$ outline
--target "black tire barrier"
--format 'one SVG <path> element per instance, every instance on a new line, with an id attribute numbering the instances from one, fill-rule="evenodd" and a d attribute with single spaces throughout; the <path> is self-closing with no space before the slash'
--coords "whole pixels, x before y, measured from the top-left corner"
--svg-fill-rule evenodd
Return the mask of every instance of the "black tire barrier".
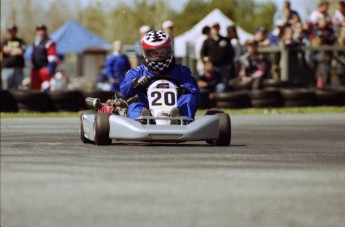
<path id="1" fill-rule="evenodd" d="M 280 107 L 284 105 L 284 102 L 282 97 L 278 89 L 274 88 L 267 88 L 263 90 L 254 90 L 249 92 L 249 96 L 251 99 L 251 103 L 252 107 L 258 108 L 271 107 Z"/>
<path id="2" fill-rule="evenodd" d="M 270 88 L 272 89 L 257 90 L 253 90 L 248 93 L 249 97 L 252 99 L 282 99 L 282 97 L 279 90 L 278 89 Z"/>
<path id="3" fill-rule="evenodd" d="M 247 91 L 236 91 L 232 92 L 226 92 L 216 93 L 214 98 L 216 102 L 216 106 L 220 108 L 246 108 L 251 107 L 250 100 L 249 96 Z"/>
<path id="4" fill-rule="evenodd" d="M 345 90 L 332 90 L 316 89 L 315 92 L 315 94 L 318 100 L 321 105 L 332 106 L 344 106 L 345 104 Z"/>
<path id="5" fill-rule="evenodd" d="M 236 91 L 251 90 L 252 88 L 252 83 L 233 83 L 229 82 L 229 86 L 234 90 Z"/>
<path id="6" fill-rule="evenodd" d="M 289 100 L 285 100 L 285 107 L 301 107 L 314 106 L 308 101 L 300 101 L 292 100 L 294 101 Z"/>
<path id="7" fill-rule="evenodd" d="M 209 96 L 210 92 L 208 89 L 201 88 L 200 91 L 200 95 L 198 108 L 201 109 L 208 109 L 214 107 L 215 103 L 214 104 L 214 100 L 210 100 Z"/>
<path id="8" fill-rule="evenodd" d="M 82 94 L 78 91 L 55 91 L 53 92 L 49 92 L 49 95 L 54 104 L 55 107 L 57 111 L 75 112 L 79 111 L 85 107 L 84 102 L 84 98 Z"/>
<path id="9" fill-rule="evenodd" d="M 285 106 L 292 107 L 310 106 L 314 106 L 318 104 L 317 99 L 314 92 L 312 90 L 301 88 L 295 88 L 293 89 L 280 89 L 280 92 L 284 100 Z"/>
<path id="10" fill-rule="evenodd" d="M 330 85 L 332 86 L 327 86 L 324 88 L 325 90 L 336 91 L 341 93 L 339 103 L 340 106 L 345 106 L 345 86 L 343 85 Z"/>
<path id="11" fill-rule="evenodd" d="M 263 88 L 287 88 L 292 87 L 292 86 L 291 82 L 287 81 L 283 81 L 271 79 L 268 79 L 263 81 Z"/>
<path id="12" fill-rule="evenodd" d="M 1 90 L 1 105 L 0 112 L 18 112 L 18 107 L 16 102 L 12 94 L 7 90 Z"/>
<path id="13" fill-rule="evenodd" d="M 54 106 L 52 101 L 47 93 L 39 91 L 27 90 L 18 90 L 14 91 L 10 91 L 14 98 L 17 103 L 20 112 L 55 112 L 56 108 Z"/>

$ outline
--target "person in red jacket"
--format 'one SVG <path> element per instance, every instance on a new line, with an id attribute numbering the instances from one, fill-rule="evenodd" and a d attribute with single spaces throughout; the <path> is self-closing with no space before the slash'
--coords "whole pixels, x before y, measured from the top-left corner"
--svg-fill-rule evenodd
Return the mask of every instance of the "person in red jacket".
<path id="1" fill-rule="evenodd" d="M 58 60 L 57 52 L 55 43 L 50 39 L 47 32 L 47 28 L 44 24 L 36 25 L 36 37 L 34 43 L 33 42 L 32 63 L 33 67 L 31 75 L 31 89 L 38 90 L 49 90 L 49 82 L 51 78 L 55 73 Z M 42 86 L 43 83 L 46 86 Z"/>

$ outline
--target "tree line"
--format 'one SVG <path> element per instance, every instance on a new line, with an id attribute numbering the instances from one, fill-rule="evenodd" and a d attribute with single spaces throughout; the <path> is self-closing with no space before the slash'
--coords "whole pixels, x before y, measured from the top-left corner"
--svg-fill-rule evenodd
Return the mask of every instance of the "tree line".
<path id="1" fill-rule="evenodd" d="M 111 42 L 116 39 L 121 41 L 126 44 L 133 44 L 138 38 L 138 31 L 141 26 L 145 24 L 149 25 L 151 28 L 160 29 L 162 22 L 168 19 L 172 20 L 175 25 L 175 37 L 188 30 L 215 8 L 219 8 L 222 12 L 240 26 L 250 33 L 254 33 L 255 28 L 262 26 L 268 29 L 272 29 L 272 20 L 276 7 L 272 2 L 257 3 L 253 0 L 187 0 L 182 9 L 178 11 L 173 8 L 171 4 L 181 4 L 181 1 L 155 0 L 135 0 L 129 1 L 89 0 L 87 5 L 82 5 L 86 1 L 78 0 L 47 0 L 43 1 L 39 0 L 1 0 L 2 13 L 1 17 L 7 24 L 1 28 L 2 35 L 4 35 L 7 25 L 14 23 L 18 25 L 20 34 L 28 43 L 33 41 L 35 33 L 34 29 L 36 24 L 43 23 L 48 26 L 49 32 L 53 32 L 69 19 L 75 19 L 88 29 L 107 41 Z"/>

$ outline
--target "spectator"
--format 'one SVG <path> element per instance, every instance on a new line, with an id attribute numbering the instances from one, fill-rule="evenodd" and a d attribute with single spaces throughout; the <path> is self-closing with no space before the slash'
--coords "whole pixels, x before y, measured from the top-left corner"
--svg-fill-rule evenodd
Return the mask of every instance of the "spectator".
<path id="1" fill-rule="evenodd" d="M 269 42 L 271 46 L 279 46 L 280 40 L 282 36 L 282 34 L 286 24 L 284 21 L 285 20 L 280 20 L 276 21 L 276 27 L 269 33 L 268 38 Z"/>
<path id="2" fill-rule="evenodd" d="M 130 68 L 130 63 L 127 56 L 126 55 L 122 53 L 122 43 L 119 41 L 114 41 L 113 45 L 114 49 L 113 53 L 108 56 L 105 63 L 105 68 L 107 77 L 112 86 L 112 90 L 113 92 L 120 91 L 120 86 L 127 72 L 131 67 Z"/>
<path id="3" fill-rule="evenodd" d="M 235 67 L 232 67 L 233 71 L 231 74 L 231 75 L 235 76 L 237 71 L 237 66 L 239 63 L 240 58 L 243 53 L 243 49 L 241 44 L 240 44 L 238 36 L 237 29 L 235 25 L 232 25 L 227 27 L 227 36 L 230 41 L 232 46 L 234 50 L 234 59 L 233 66 Z"/>
<path id="4" fill-rule="evenodd" d="M 55 73 L 57 65 L 58 59 L 56 47 L 55 43 L 50 39 L 47 32 L 47 28 L 44 24 L 36 25 L 36 35 L 35 40 L 33 46 L 32 60 L 33 68 L 31 75 L 31 88 L 35 90 L 49 90 L 49 82 L 51 78 Z M 43 83 L 45 86 L 44 88 L 42 87 Z"/>
<path id="5" fill-rule="evenodd" d="M 287 0 L 283 2 L 283 7 L 282 9 L 277 11 L 274 16 L 274 23 L 272 24 L 277 24 L 279 20 L 280 21 L 284 21 L 284 23 L 289 23 L 290 20 L 295 16 L 299 16 L 298 12 L 294 10 L 291 9 L 291 2 Z"/>
<path id="6" fill-rule="evenodd" d="M 316 84 L 318 88 L 323 88 L 324 84 L 329 83 L 330 78 L 329 77 L 329 73 L 331 65 L 332 52 L 317 51 L 312 53 L 313 58 L 315 70 L 315 74 L 317 83 Z M 324 17 L 320 17 L 317 22 L 316 27 L 314 27 L 313 34 L 311 42 L 312 46 L 330 45 L 334 44 L 336 39 L 334 31 L 331 27 L 328 26 L 327 19 Z"/>
<path id="7" fill-rule="evenodd" d="M 345 25 L 341 28 L 337 41 L 337 45 L 342 46 L 340 47 L 344 47 L 345 45 Z"/>
<path id="8" fill-rule="evenodd" d="M 222 79 L 213 73 L 213 66 L 211 61 L 210 60 L 206 58 L 205 60 L 204 67 L 204 74 L 200 76 L 197 82 L 198 82 L 199 89 L 200 88 L 205 88 L 209 90 L 212 93 L 216 91 L 217 85 L 221 83 L 222 81 Z"/>
<path id="9" fill-rule="evenodd" d="M 26 45 L 23 39 L 17 37 L 17 32 L 18 30 L 16 25 L 11 25 L 7 30 L 9 34 L 9 38 L 5 39 L 1 42 L 1 48 L 3 57 L 2 62 L 1 78 L 2 80 L 2 89 L 17 89 L 21 84 L 23 77 L 23 68 L 25 63 L 23 55 L 25 50 Z"/>
<path id="10" fill-rule="evenodd" d="M 262 80 L 268 75 L 268 62 L 264 56 L 258 52 L 258 43 L 254 40 L 247 40 L 246 45 L 247 50 L 245 54 L 241 56 L 240 63 L 240 67 L 238 75 L 238 78 L 234 79 L 230 82 L 231 86 L 236 86 L 237 82 L 244 85 L 250 85 L 254 89 L 260 89 L 262 84 Z"/>
<path id="11" fill-rule="evenodd" d="M 322 17 L 318 19 L 316 26 L 314 26 L 313 33 L 311 38 L 311 42 L 313 46 L 328 45 L 333 45 L 336 39 L 335 34 L 335 33 L 332 27 L 329 27 L 327 23 L 327 19 L 324 17 Z"/>
<path id="12" fill-rule="evenodd" d="M 289 81 L 295 84 L 299 84 L 301 83 L 305 84 L 309 84 L 311 80 L 309 67 L 306 62 L 304 52 L 298 49 L 297 48 L 303 45 L 302 41 L 295 38 L 294 30 L 292 26 L 287 26 L 284 30 L 282 37 L 281 42 L 282 45 L 289 49 L 288 56 L 289 62 L 288 60 L 289 76 L 288 74 Z"/>
<path id="13" fill-rule="evenodd" d="M 341 51 L 341 52 L 338 53 L 339 55 L 337 59 L 336 59 L 338 63 L 337 66 L 337 72 L 339 79 L 340 83 L 343 85 L 345 85 L 345 51 Z M 342 49 L 344 50 L 345 44 L 345 25 L 341 27 L 337 41 L 337 45 L 344 48 Z"/>
<path id="14" fill-rule="evenodd" d="M 150 27 L 147 25 L 145 25 L 141 27 L 139 31 L 140 33 L 140 40 L 138 40 L 135 44 L 135 48 L 137 63 L 137 65 L 141 65 L 144 64 L 144 59 L 142 50 L 141 45 L 141 40 L 144 36 L 146 33 L 150 31 Z"/>
<path id="15" fill-rule="evenodd" d="M 50 91 L 61 91 L 66 89 L 67 87 L 68 79 L 66 75 L 65 75 L 63 71 L 58 71 L 52 78 L 50 81 Z"/>
<path id="16" fill-rule="evenodd" d="M 96 82 L 96 90 L 105 91 L 111 91 L 112 89 L 112 85 L 109 83 L 108 78 L 106 74 L 105 68 L 103 64 L 99 66 L 99 74 L 97 75 Z"/>
<path id="17" fill-rule="evenodd" d="M 196 40 L 195 47 L 195 53 L 197 60 L 197 66 L 198 75 L 200 76 L 204 75 L 204 64 L 200 55 L 201 49 L 205 40 L 209 38 L 210 38 L 211 34 L 211 28 L 208 26 L 204 26 L 202 30 L 202 36 L 201 36 Z"/>
<path id="18" fill-rule="evenodd" d="M 168 20 L 166 22 L 165 20 L 162 24 L 162 27 L 163 31 L 167 32 L 173 40 L 174 38 L 174 23 L 172 21 Z"/>
<path id="19" fill-rule="evenodd" d="M 322 18 L 325 18 L 327 23 L 329 25 L 328 23 L 331 23 L 331 17 L 328 12 L 329 6 L 329 2 L 325 0 L 322 0 L 318 5 L 317 9 L 311 13 L 310 17 L 309 18 L 310 23 L 313 25 L 317 24 L 318 20 Z"/>
<path id="20" fill-rule="evenodd" d="M 335 12 L 334 16 L 333 17 L 333 23 L 336 30 L 337 34 L 339 33 L 342 26 L 345 26 L 345 1 L 339 1 L 338 4 L 338 8 Z"/>
<path id="21" fill-rule="evenodd" d="M 254 35 L 254 39 L 256 43 L 257 43 L 259 47 L 266 47 L 270 45 L 270 43 L 268 37 L 267 30 L 265 28 L 261 27 L 257 29 L 256 30 L 256 31 Z"/>
<path id="22" fill-rule="evenodd" d="M 231 69 L 234 57 L 234 51 L 229 39 L 224 37 L 220 35 L 219 30 L 220 32 L 220 26 L 218 23 L 214 23 L 211 29 L 211 37 L 205 40 L 202 47 L 201 52 L 201 56 L 204 62 L 207 60 L 210 60 L 213 66 L 213 74 L 218 77 L 222 78 L 222 83 L 217 85 L 217 92 L 221 92 L 226 90 L 230 76 L 230 69 Z"/>

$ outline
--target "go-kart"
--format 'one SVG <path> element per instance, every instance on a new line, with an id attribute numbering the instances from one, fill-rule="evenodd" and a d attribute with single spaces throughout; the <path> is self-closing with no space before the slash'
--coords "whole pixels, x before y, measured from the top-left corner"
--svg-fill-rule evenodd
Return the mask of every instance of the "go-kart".
<path id="1" fill-rule="evenodd" d="M 180 143 L 190 141 L 205 141 L 209 144 L 219 146 L 228 146 L 231 141 L 231 123 L 230 116 L 219 110 L 208 110 L 204 116 L 195 120 L 184 116 L 170 116 L 171 110 L 177 107 L 178 91 L 183 90 L 179 82 L 173 78 L 166 76 L 154 76 L 150 78 L 150 85 L 147 90 L 147 95 L 149 103 L 149 109 L 152 116 L 141 116 L 136 119 L 131 119 L 127 117 L 128 106 L 132 103 L 136 101 L 135 98 L 125 100 L 116 96 L 109 100 L 103 103 L 97 98 L 86 98 L 85 103 L 94 110 L 83 111 L 80 116 L 80 137 L 83 143 L 94 143 L 97 145 L 110 145 L 113 139 L 119 141 L 166 142 Z"/>

